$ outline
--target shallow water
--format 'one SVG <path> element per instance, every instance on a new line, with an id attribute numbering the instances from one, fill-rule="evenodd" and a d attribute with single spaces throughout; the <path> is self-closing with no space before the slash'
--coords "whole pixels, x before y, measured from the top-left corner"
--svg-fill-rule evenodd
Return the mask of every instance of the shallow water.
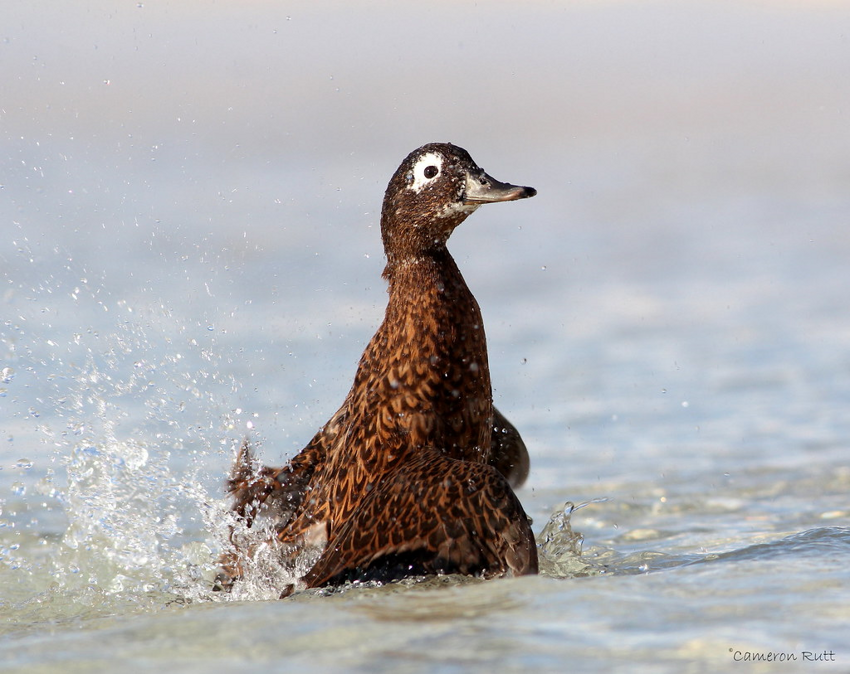
<path id="1" fill-rule="evenodd" d="M 4 21 L 0 219 L 0 671 L 231 671 L 238 667 L 285 671 L 652 671 L 848 671 L 850 615 L 850 420 L 850 316 L 847 311 L 850 156 L 849 11 L 840 3 L 612 3 L 438 4 L 424 12 L 365 3 L 323 6 L 259 1 L 226 7 L 191 3 L 11 3 Z M 294 454 L 343 399 L 363 346 L 380 320 L 385 299 L 377 219 L 384 185 L 406 152 L 431 139 L 458 142 L 495 177 L 539 188 L 534 200 L 480 209 L 454 236 L 450 246 L 482 308 L 488 333 L 496 402 L 522 433 L 532 453 L 532 474 L 519 496 L 534 520 L 544 562 L 542 576 L 489 582 L 451 578 L 299 595 L 284 602 L 257 576 L 231 596 L 208 591 L 226 527 L 222 482 L 236 444 L 250 434 L 270 462 Z"/>

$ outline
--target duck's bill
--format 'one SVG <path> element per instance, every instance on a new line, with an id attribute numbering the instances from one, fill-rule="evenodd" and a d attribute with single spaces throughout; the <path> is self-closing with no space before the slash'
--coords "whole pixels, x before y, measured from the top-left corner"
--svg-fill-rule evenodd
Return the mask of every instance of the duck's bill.
<path id="1" fill-rule="evenodd" d="M 479 175 L 469 175 L 467 179 L 466 190 L 464 197 L 464 204 L 477 204 L 510 201 L 536 196 L 537 190 L 531 187 L 518 186 L 498 181 L 482 171 Z"/>

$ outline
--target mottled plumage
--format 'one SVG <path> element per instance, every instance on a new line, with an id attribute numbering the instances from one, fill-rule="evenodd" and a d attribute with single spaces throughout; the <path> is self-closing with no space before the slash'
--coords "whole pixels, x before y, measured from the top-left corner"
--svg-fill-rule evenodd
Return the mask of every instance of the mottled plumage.
<path id="1" fill-rule="evenodd" d="M 482 203 L 533 197 L 535 189 L 498 183 L 477 166 L 466 151 L 453 145 L 433 143 L 417 149 L 404 160 L 389 183 L 382 208 L 381 227 L 387 263 L 383 276 L 389 283 L 389 300 L 384 320 L 362 355 L 351 390 L 340 408 L 301 452 L 282 468 L 256 467 L 249 445 L 242 446 L 227 486 L 234 497 L 234 511 L 250 526 L 258 514 L 272 519 L 279 541 L 292 551 L 307 545 L 324 546 L 321 556 L 302 581 L 309 587 L 363 578 L 395 578 L 410 574 L 455 572 L 488 576 L 537 572 L 537 553 L 528 519 L 510 486 L 519 486 L 528 474 L 528 454 L 518 432 L 493 406 L 485 335 L 479 307 L 445 245 L 452 231 Z M 224 585 L 241 575 L 241 558 L 252 553 L 234 540 L 236 550 L 225 559 Z"/>

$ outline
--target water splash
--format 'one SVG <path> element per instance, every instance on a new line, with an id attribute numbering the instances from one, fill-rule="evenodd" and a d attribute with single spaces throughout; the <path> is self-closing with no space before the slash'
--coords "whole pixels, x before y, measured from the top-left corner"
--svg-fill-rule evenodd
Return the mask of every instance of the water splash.
<path id="1" fill-rule="evenodd" d="M 250 523 L 230 512 L 229 535 L 226 543 L 219 586 L 226 588 L 231 596 L 236 599 L 254 600 L 275 599 L 281 596 L 284 590 L 301 589 L 301 579 L 317 561 L 325 546 L 326 540 L 322 535 L 317 536 L 314 544 L 291 545 L 282 543 L 278 540 L 277 533 L 281 525 L 281 518 L 277 507 L 267 502 L 260 505 L 254 512 Z M 234 467 L 231 471 L 232 478 L 251 482 L 264 480 L 262 464 L 254 455 L 250 445 L 242 445 L 234 456 Z M 317 530 L 324 532 L 324 525 L 317 525 Z M 231 576 L 235 576 L 236 580 L 231 582 Z"/>
<path id="2" fill-rule="evenodd" d="M 110 300 L 107 293 L 90 285 L 69 259 L 63 270 L 57 267 L 30 288 L 19 282 L 7 296 L 16 316 L 0 325 L 4 424 L 9 429 L 6 450 L 28 456 L 12 465 L 0 455 L 0 468 L 10 468 L 0 499 L 0 569 L 15 572 L 17 586 L 28 588 L 22 604 L 53 602 L 59 595 L 105 603 L 154 597 L 160 603 L 170 597 L 199 598 L 208 592 L 222 545 L 220 530 L 227 517 L 220 479 L 236 426 L 229 402 L 240 386 L 227 371 L 228 351 L 196 324 L 182 322 L 160 302 L 149 304 Z M 76 312 L 60 312 L 44 299 L 72 286 Z"/>
<path id="3" fill-rule="evenodd" d="M 593 503 L 606 500 L 600 499 L 576 505 L 569 501 L 554 510 L 545 526 L 537 537 L 540 562 L 540 573 L 549 577 L 564 578 L 592 575 L 602 572 L 582 557 L 583 537 L 581 533 L 572 531 L 571 516 L 574 511 Z"/>
<path id="4" fill-rule="evenodd" d="M 239 554 L 239 563 L 243 574 L 226 593 L 218 593 L 219 598 L 241 601 L 274 600 L 280 597 L 284 589 L 291 585 L 297 587 L 300 579 L 305 575 L 317 560 L 321 551 L 312 549 L 296 550 L 277 541 L 275 525 L 270 521 L 257 521 L 250 529 L 246 528 L 243 522 L 233 522 L 231 526 L 234 539 L 240 541 L 239 549 L 246 552 Z"/>

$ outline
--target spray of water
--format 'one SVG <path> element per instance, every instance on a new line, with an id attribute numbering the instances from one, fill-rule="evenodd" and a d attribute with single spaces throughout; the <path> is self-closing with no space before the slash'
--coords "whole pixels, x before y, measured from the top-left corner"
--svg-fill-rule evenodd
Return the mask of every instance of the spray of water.
<path id="1" fill-rule="evenodd" d="M 594 503 L 605 501 L 607 499 L 598 499 L 593 501 L 576 505 L 570 502 L 565 503 L 553 511 L 547 523 L 537 537 L 538 547 L 540 555 L 540 574 L 558 578 L 568 578 L 580 576 L 595 575 L 605 570 L 594 565 L 582 556 L 583 535 L 572 530 L 571 513 Z"/>
<path id="2" fill-rule="evenodd" d="M 59 595 L 106 606 L 119 602 L 159 605 L 174 599 L 196 601 L 271 597 L 281 580 L 272 573 L 271 555 L 261 556 L 233 594 L 211 592 L 221 553 L 228 548 L 233 521 L 223 494 L 223 479 L 234 448 L 251 427 L 250 414 L 233 404 L 241 387 L 230 370 L 231 356 L 205 322 L 197 324 L 180 319 L 162 303 L 107 301 L 99 288 L 91 291 L 88 282 L 70 284 L 58 273 L 14 297 L 18 318 L 5 321 L 0 332 L 3 380 L 2 397 L 16 432 L 8 436 L 32 458 L 15 461 L 16 476 L 7 494 L 0 494 L 0 567 L 16 574 L 29 604 L 51 602 Z M 55 308 L 44 309 L 45 296 L 71 284 L 72 298 L 81 315 L 61 326 Z M 69 261 L 65 270 L 78 279 L 83 275 Z M 260 529 L 242 535 L 264 537 Z M 80 329 L 82 320 L 94 327 Z"/>

